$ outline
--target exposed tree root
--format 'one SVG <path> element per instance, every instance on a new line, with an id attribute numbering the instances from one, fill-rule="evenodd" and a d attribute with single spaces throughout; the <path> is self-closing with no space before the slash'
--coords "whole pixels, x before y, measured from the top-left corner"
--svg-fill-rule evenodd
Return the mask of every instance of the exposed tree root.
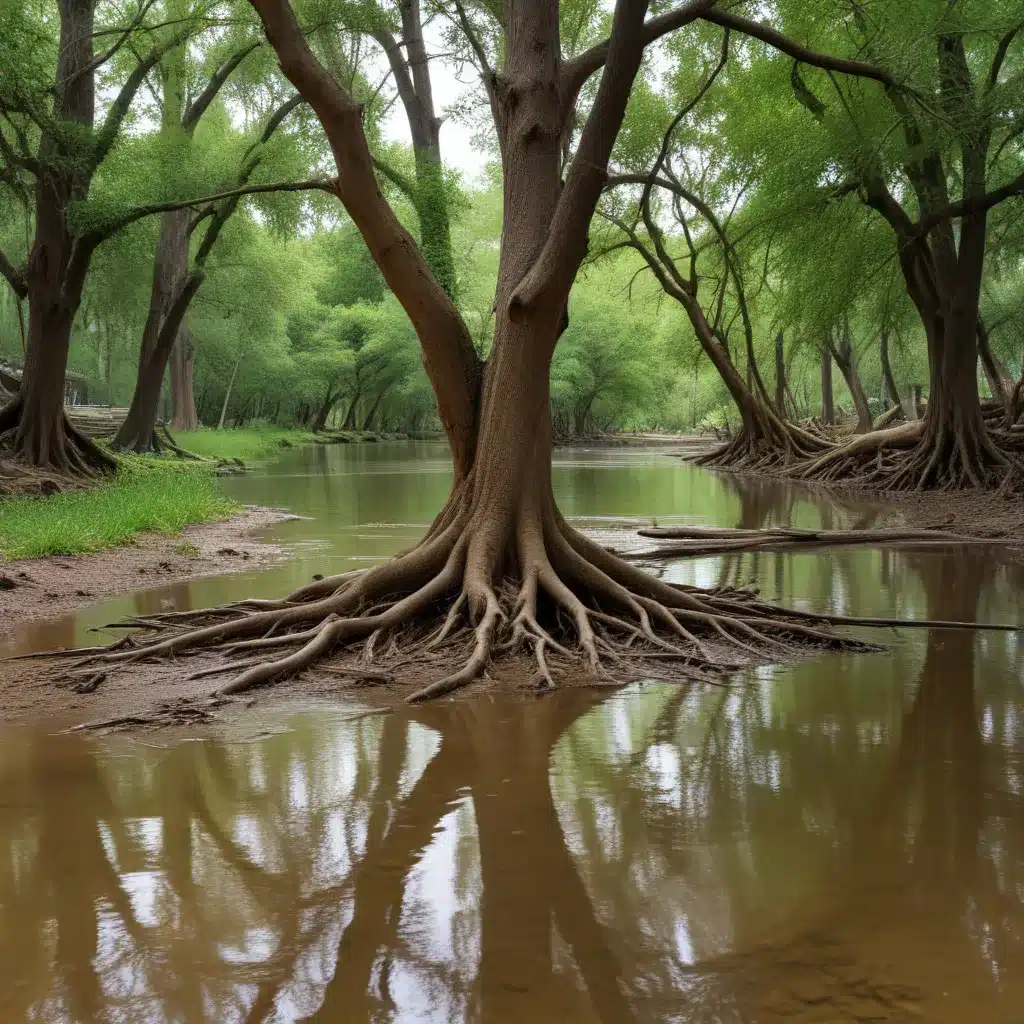
<path id="1" fill-rule="evenodd" d="M 757 428 L 743 426 L 735 437 L 710 452 L 700 455 L 693 460 L 697 465 L 725 470 L 749 472 L 774 472 L 797 463 L 817 458 L 833 449 L 835 445 L 829 439 L 794 423 L 784 422 L 775 416 L 765 414 L 759 419 Z"/>
<path id="2" fill-rule="evenodd" d="M 51 430 L 45 424 L 29 422 L 23 412 L 23 399 L 20 393 L 0 410 L 0 445 L 7 450 L 14 460 L 36 467 L 71 476 L 93 477 L 98 473 L 110 473 L 116 469 L 116 459 L 90 438 L 77 429 L 63 411 Z"/>
<path id="3" fill-rule="evenodd" d="M 1016 491 L 1024 489 L 1024 463 L 1019 454 L 1024 448 L 1024 433 L 1013 430 L 929 430 L 925 419 L 858 436 L 820 455 L 791 465 L 785 469 L 785 475 L 803 481 L 854 486 L 894 492 L 936 490 L 989 489 Z"/>
<path id="4" fill-rule="evenodd" d="M 807 550 L 841 546 L 906 547 L 943 547 L 966 545 L 1019 544 L 1018 540 L 1008 538 L 971 536 L 935 529 L 822 530 L 786 528 L 750 529 L 730 529 L 685 526 L 668 528 L 647 528 L 637 531 L 643 537 L 683 542 L 646 550 L 624 553 L 623 557 L 633 560 L 694 556 L 743 551 L 778 551 Z"/>
<path id="5" fill-rule="evenodd" d="M 609 685 L 641 678 L 708 679 L 752 661 L 776 660 L 818 649 L 874 649 L 833 633 L 824 619 L 794 614 L 759 601 L 749 591 L 709 591 L 671 586 L 613 555 L 569 526 L 552 506 L 544 515 L 524 510 L 516 526 L 513 550 L 499 563 L 466 513 L 446 511 L 418 547 L 380 566 L 315 582 L 276 602 L 243 602 L 203 611 L 139 617 L 130 623 L 155 631 L 126 648 L 123 641 L 105 648 L 58 653 L 78 658 L 77 667 L 132 665 L 144 660 L 178 658 L 215 651 L 224 661 L 191 674 L 192 678 L 232 673 L 213 693 L 235 694 L 301 673 L 334 652 L 361 651 L 362 675 L 375 675 L 369 666 L 376 658 L 393 675 L 398 656 L 423 667 L 439 652 L 456 668 L 406 697 L 411 703 L 450 693 L 482 677 L 497 658 L 529 656 L 538 688 L 552 689 L 564 673 Z"/>

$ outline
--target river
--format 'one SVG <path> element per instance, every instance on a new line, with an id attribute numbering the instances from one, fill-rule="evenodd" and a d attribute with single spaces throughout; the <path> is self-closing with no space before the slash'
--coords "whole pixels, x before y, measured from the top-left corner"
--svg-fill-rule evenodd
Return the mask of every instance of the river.
<path id="1" fill-rule="evenodd" d="M 828 656 L 795 665 L 752 669 L 725 687 L 638 685 L 619 691 L 569 690 L 530 700 L 469 695 L 387 715 L 360 716 L 358 705 L 259 708 L 189 737 L 57 735 L 23 728 L 0 731 L 0 1021 L 349 1021 L 619 1022 L 920 1021 L 1005 1024 L 1024 1019 L 1024 691 L 1018 635 L 930 629 L 887 632 L 885 654 Z M 291 450 L 265 468 L 223 483 L 242 502 L 284 506 L 305 517 L 273 528 L 291 557 L 268 570 L 142 592 L 21 633 L 21 649 L 90 639 L 87 629 L 127 613 L 278 594 L 311 578 L 384 558 L 417 538 L 445 497 L 450 472 L 443 447 L 424 442 Z M 868 551 L 723 556 L 652 567 L 676 582 L 756 584 L 767 598 L 844 614 L 1023 622 L 1024 564 L 1003 553 L 969 548 L 954 552 Z M 771 483 L 710 475 L 652 449 L 565 449 L 556 454 L 555 490 L 565 514 L 591 529 L 630 531 L 642 522 L 843 527 L 869 521 L 877 509 Z"/>

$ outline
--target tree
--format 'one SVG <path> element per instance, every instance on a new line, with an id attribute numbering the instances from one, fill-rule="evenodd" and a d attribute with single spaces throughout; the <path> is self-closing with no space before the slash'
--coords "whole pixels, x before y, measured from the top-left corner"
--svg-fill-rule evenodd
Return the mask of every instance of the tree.
<path id="1" fill-rule="evenodd" d="M 173 347 L 180 352 L 172 387 L 172 406 L 178 426 L 197 426 L 191 388 L 184 394 L 185 377 L 191 378 L 187 331 L 184 320 L 188 303 L 199 284 L 188 280 L 189 245 L 193 213 L 188 207 L 166 212 L 161 219 L 161 230 L 154 257 L 152 285 L 148 313 L 142 333 L 136 386 L 129 412 L 114 440 L 115 447 L 144 452 L 159 444 L 155 430 L 160 389 Z M 197 94 L 190 96 L 187 56 L 180 47 L 166 54 L 156 70 L 161 92 L 161 137 L 174 147 L 179 159 L 189 159 L 196 127 L 231 75 L 259 43 L 243 40 L 216 66 Z M 180 18 L 186 13 L 179 4 L 171 3 L 168 14 Z"/>
<path id="2" fill-rule="evenodd" d="M 987 428 L 977 386 L 979 311 L 991 215 L 1003 202 L 1024 193 L 1017 117 L 1022 94 L 1015 46 L 1024 27 L 1017 3 L 921 1 L 910 5 L 883 4 L 868 19 L 858 5 L 851 5 L 850 31 L 862 51 L 907 67 L 915 88 L 897 90 L 891 77 L 880 89 L 851 90 L 834 81 L 818 89 L 806 84 L 795 65 L 790 77 L 795 97 L 827 134 L 829 158 L 842 176 L 841 188 L 876 213 L 888 227 L 908 295 L 919 314 L 927 341 L 930 370 L 929 399 L 924 419 L 810 462 L 802 475 L 816 477 L 842 475 L 892 489 L 983 487 L 1021 479 L 1016 438 Z M 807 23 L 794 6 L 793 17 Z"/>
<path id="3" fill-rule="evenodd" d="M 675 658 L 690 673 L 786 643 L 844 644 L 835 635 L 747 596 L 671 586 L 615 556 L 568 524 L 555 505 L 551 479 L 550 366 L 557 343 L 566 326 L 569 291 L 587 252 L 587 229 L 603 190 L 610 157 L 645 50 L 658 39 L 701 18 L 761 36 L 770 35 L 762 25 L 698 0 L 648 19 L 646 0 L 617 0 L 608 37 L 569 57 L 561 53 L 558 3 L 510 0 L 504 12 L 501 72 L 491 69 L 481 46 L 476 49 L 502 156 L 505 210 L 491 353 L 483 364 L 463 319 L 379 189 L 359 105 L 315 56 L 287 0 L 252 0 L 284 72 L 321 121 L 339 172 L 332 186 L 415 328 L 453 457 L 453 485 L 449 499 L 418 546 L 382 566 L 314 582 L 279 602 L 217 609 L 196 616 L 196 628 L 165 635 L 129 653 L 133 661 L 225 643 L 256 658 L 220 690 L 230 694 L 304 668 L 336 647 L 362 643 L 371 657 L 381 637 L 408 627 L 421 643 L 469 640 L 464 663 L 409 697 L 414 701 L 447 693 L 478 678 L 496 650 L 532 649 L 540 683 L 552 686 L 552 666 L 581 661 L 586 672 L 631 674 L 630 658 L 663 676 Z M 825 66 L 875 74 L 867 65 L 810 55 Z M 564 135 L 581 126 L 571 159 L 564 163 Z M 596 89 L 584 89 L 592 75 L 604 69 Z M 593 97 L 588 111 L 579 110 L 584 91 Z M 715 637 L 713 652 L 697 634 Z M 125 655 L 110 651 L 103 658 L 122 661 Z"/>
<path id="4" fill-rule="evenodd" d="M 13 431 L 13 453 L 31 465 L 62 470 L 109 468 L 111 458 L 72 427 L 63 412 L 64 379 L 73 320 L 80 303 L 92 254 L 109 233 L 102 225 L 77 223 L 73 208 L 87 199 L 93 178 L 112 148 L 138 89 L 163 55 L 185 39 L 188 33 L 179 26 L 166 31 L 131 68 L 98 128 L 94 125 L 96 112 L 96 72 L 118 54 L 151 5 L 144 4 L 106 52 L 94 53 L 96 0 L 59 0 L 59 33 L 55 39 L 39 26 L 34 37 L 34 58 L 55 60 L 56 72 L 48 82 L 43 75 L 26 87 L 25 76 L 12 65 L 0 72 L 0 156 L 4 161 L 0 177 L 34 193 L 35 236 L 24 269 L 16 268 L 6 256 L 0 259 L 0 270 L 18 296 L 27 298 L 29 311 L 24 370 L 19 393 L 0 413 L 0 434 Z M 5 61 L 25 62 L 26 54 L 4 53 Z"/>
<path id="5" fill-rule="evenodd" d="M 742 257 L 730 236 L 732 216 L 747 184 L 734 168 L 717 160 L 712 147 L 706 147 L 710 155 L 693 162 L 689 156 L 699 136 L 692 132 L 681 138 L 677 130 L 707 95 L 729 62 L 731 29 L 725 27 L 716 61 L 693 94 L 669 122 L 652 163 L 638 172 L 625 169 L 608 177 L 605 188 L 641 187 L 635 213 L 629 220 L 604 208 L 602 214 L 626 239 L 611 246 L 628 245 L 640 254 L 663 289 L 683 307 L 703 351 L 721 377 L 740 415 L 740 429 L 735 438 L 698 460 L 702 464 L 723 468 L 770 469 L 819 454 L 830 446 L 823 439 L 787 421 L 783 397 L 772 403 L 757 366 L 752 320 L 744 281 Z M 651 200 L 655 187 L 672 198 L 671 213 L 677 224 L 682 245 L 666 238 Z M 740 373 L 727 338 L 735 321 L 742 322 L 747 364 L 747 379 Z M 710 280 L 713 287 L 703 306 L 699 296 L 701 284 Z M 716 184 L 714 199 L 708 199 L 709 179 Z M 726 215 L 718 215 L 715 206 L 725 206 Z M 726 307 L 731 288 L 732 308 Z M 761 277 L 768 275 L 766 260 Z"/>
<path id="6" fill-rule="evenodd" d="M 173 349 L 189 344 L 183 336 L 185 316 L 205 278 L 205 265 L 227 222 L 237 210 L 243 194 L 237 191 L 224 199 L 206 204 L 196 212 L 188 206 L 165 213 L 155 258 L 151 300 L 140 352 L 136 386 L 128 413 L 114 440 L 114 447 L 146 452 L 160 445 L 155 432 L 161 387 Z M 277 106 L 266 120 L 258 137 L 245 151 L 234 183 L 237 189 L 244 189 L 261 163 L 264 149 L 284 121 L 301 104 L 301 97 L 292 96 Z M 202 93 L 190 106 L 182 123 L 189 135 L 219 86 L 254 46 L 250 43 L 237 51 L 218 69 Z M 189 264 L 189 244 L 192 233 L 199 225 L 205 228 L 201 241 Z M 175 407 L 181 409 L 194 401 L 190 391 L 187 396 L 179 392 Z M 182 374 L 177 383 L 181 390 L 188 369 L 182 365 Z M 172 105 L 171 112 L 176 124 L 178 106 Z M 204 97 L 212 93 L 204 104 Z"/>

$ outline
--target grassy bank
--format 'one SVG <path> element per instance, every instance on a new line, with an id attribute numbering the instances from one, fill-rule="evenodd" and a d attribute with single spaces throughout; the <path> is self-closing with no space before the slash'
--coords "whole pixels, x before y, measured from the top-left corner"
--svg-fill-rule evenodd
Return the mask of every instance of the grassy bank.
<path id="1" fill-rule="evenodd" d="M 283 448 L 310 443 L 316 438 L 313 432 L 269 426 L 221 430 L 210 428 L 201 428 L 195 431 L 183 431 L 175 433 L 175 441 L 186 450 L 209 458 L 247 462 L 269 458 Z"/>
<path id="2" fill-rule="evenodd" d="M 142 532 L 174 533 L 189 525 L 219 520 L 236 511 L 238 506 L 220 492 L 210 466 L 163 458 L 121 456 L 117 476 L 94 489 L 62 493 L 41 497 L 13 497 L 0 500 L 0 561 L 51 555 L 71 555 L 130 543 Z"/>

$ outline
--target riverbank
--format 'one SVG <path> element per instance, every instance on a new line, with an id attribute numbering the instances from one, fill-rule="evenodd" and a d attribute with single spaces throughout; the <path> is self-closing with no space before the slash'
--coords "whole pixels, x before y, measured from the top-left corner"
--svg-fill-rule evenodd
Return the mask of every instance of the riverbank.
<path id="1" fill-rule="evenodd" d="M 163 586 L 205 576 L 259 569 L 282 557 L 282 549 L 257 537 L 255 532 L 294 517 L 283 510 L 247 506 L 218 521 L 191 525 L 173 533 L 146 533 L 138 535 L 131 545 L 72 555 L 21 559 L 0 563 L 0 643 L 9 638 L 16 627 L 33 620 L 54 618 L 99 600 L 154 586 Z"/>

